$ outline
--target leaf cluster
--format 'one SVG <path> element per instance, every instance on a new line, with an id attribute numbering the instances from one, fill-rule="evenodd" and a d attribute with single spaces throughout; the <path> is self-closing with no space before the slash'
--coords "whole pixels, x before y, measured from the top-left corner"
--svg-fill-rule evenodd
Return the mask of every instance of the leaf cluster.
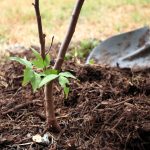
<path id="1" fill-rule="evenodd" d="M 47 54 L 44 60 L 43 59 L 40 54 L 36 50 L 32 49 L 32 51 L 35 57 L 36 58 L 30 61 L 25 58 L 15 57 L 10 57 L 10 60 L 16 61 L 25 66 L 24 73 L 23 77 L 24 76 L 22 84 L 24 86 L 28 84 L 29 83 L 31 83 L 33 91 L 35 92 L 35 91 L 43 86 L 53 80 L 58 79 L 60 86 L 63 88 L 66 98 L 68 97 L 69 89 L 69 82 L 68 78 L 72 78 L 77 79 L 69 72 L 58 72 L 58 70 L 50 69 L 49 68 L 50 60 L 51 62 L 50 55 Z"/>

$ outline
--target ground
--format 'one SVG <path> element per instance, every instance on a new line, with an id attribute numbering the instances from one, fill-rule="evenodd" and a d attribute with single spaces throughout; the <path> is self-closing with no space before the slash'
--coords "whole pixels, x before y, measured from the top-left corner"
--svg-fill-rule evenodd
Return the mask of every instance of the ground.
<path id="1" fill-rule="evenodd" d="M 70 86 L 71 90 L 67 99 L 65 101 L 62 89 L 56 83 L 54 95 L 57 119 L 62 128 L 61 133 L 55 133 L 49 130 L 51 143 L 49 145 L 43 144 L 38 144 L 32 141 L 32 136 L 38 134 L 42 135 L 44 130 L 45 123 L 44 110 L 44 105 L 43 98 L 44 100 L 43 89 L 33 94 L 30 85 L 23 87 L 21 86 L 22 76 L 22 71 L 23 67 L 19 63 L 9 61 L 0 67 L 0 104 L 1 108 L 0 113 L 0 149 L 5 150 L 15 149 L 50 150 L 96 150 L 148 150 L 150 146 L 150 69 L 134 72 L 129 69 L 111 68 L 107 66 L 98 66 L 94 65 L 92 66 L 77 64 L 75 58 L 66 62 L 63 66 L 63 70 L 72 72 L 76 76 L 78 80 L 71 80 Z M 20 54 L 22 56 L 32 56 L 28 50 Z"/>
<path id="2" fill-rule="evenodd" d="M 0 20 L 0 112 L 0 149 L 5 150 L 57 150 L 140 150 L 149 150 L 150 142 L 150 69 L 135 72 L 129 69 L 111 68 L 107 66 L 98 66 L 94 65 L 90 66 L 84 65 L 85 59 L 87 55 L 98 42 L 116 34 L 138 28 L 145 25 L 150 25 L 150 21 L 149 17 L 150 11 L 150 0 L 94 0 L 85 1 L 74 36 L 72 41 L 78 45 L 71 44 L 71 50 L 66 57 L 67 62 L 63 66 L 63 70 L 72 72 L 76 76 L 78 80 L 71 80 L 70 86 L 71 90 L 67 99 L 65 99 L 61 88 L 56 83 L 54 95 L 57 119 L 62 129 L 60 133 L 56 133 L 49 131 L 50 145 L 36 143 L 32 141 L 32 137 L 37 134 L 43 135 L 45 124 L 43 94 L 43 90 L 33 93 L 30 85 L 23 87 L 21 83 L 23 78 L 22 73 L 23 67 L 17 63 L 8 61 L 2 63 L 3 56 L 10 56 L 4 49 L 12 45 L 14 50 L 22 53 L 16 55 L 31 57 L 30 51 L 21 52 L 20 46 L 30 47 L 32 45 L 38 45 L 38 40 L 36 20 L 33 7 L 31 4 L 35 1 L 29 0 L 24 1 L 22 0 L 0 0 L 1 19 Z M 53 34 L 55 36 L 54 43 L 60 43 L 64 37 L 74 3 L 74 0 L 58 0 L 52 1 L 40 0 L 44 31 L 47 35 L 46 42 L 48 48 Z M 59 46 L 55 45 L 52 51 L 55 57 Z M 19 44 L 19 49 L 14 46 L 15 43 Z M 9 54 L 14 56 L 15 54 Z"/>

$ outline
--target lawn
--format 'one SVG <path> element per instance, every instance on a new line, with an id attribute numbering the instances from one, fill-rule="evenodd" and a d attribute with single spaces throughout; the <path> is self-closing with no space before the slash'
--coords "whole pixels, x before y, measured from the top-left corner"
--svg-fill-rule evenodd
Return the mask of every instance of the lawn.
<path id="1" fill-rule="evenodd" d="M 150 0 L 104 0 L 86 0 L 84 7 L 83 7 L 79 22 L 74 36 L 73 41 L 79 41 L 83 39 L 95 38 L 103 40 L 105 38 L 118 33 L 123 32 L 140 27 L 144 25 L 150 25 L 150 21 L 149 17 L 150 11 L 149 6 L 150 8 Z M 1 16 L 0 23 L 0 41 L 1 45 L 7 42 L 8 44 L 21 43 L 24 45 L 29 45 L 37 43 L 38 40 L 37 35 L 37 29 L 35 17 L 34 9 L 32 5 L 33 0 L 25 0 L 27 1 L 19 0 L 1 0 L 0 3 Z M 55 42 L 59 42 L 63 39 L 69 20 L 73 6 L 75 1 L 73 0 L 41 0 L 41 11 L 43 20 L 44 30 L 47 35 L 47 42 L 51 42 L 51 36 L 54 35 L 55 37 Z"/>

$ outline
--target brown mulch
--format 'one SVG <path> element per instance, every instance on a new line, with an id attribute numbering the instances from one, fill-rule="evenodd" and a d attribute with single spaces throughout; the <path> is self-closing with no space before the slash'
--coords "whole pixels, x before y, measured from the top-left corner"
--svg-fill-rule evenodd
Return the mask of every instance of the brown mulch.
<path id="1" fill-rule="evenodd" d="M 62 90 L 56 83 L 55 87 L 54 98 L 55 98 L 56 114 L 58 121 L 62 128 L 61 133 L 54 133 L 50 130 L 52 143 L 48 145 L 34 143 L 32 140 L 32 136 L 36 134 L 43 134 L 45 124 L 44 117 L 40 114 L 44 114 L 43 99 L 44 99 L 43 90 L 33 93 L 30 86 L 23 87 L 21 86 L 22 76 L 22 66 L 15 62 L 8 62 L 3 66 L 0 67 L 0 126 L 0 149 L 9 150 L 13 149 L 23 150 L 27 149 L 38 150 L 83 150 L 148 150 L 150 146 L 150 70 L 148 69 L 143 71 L 135 72 L 129 69 L 110 68 L 106 66 L 86 66 L 76 65 L 72 60 L 64 64 L 63 70 L 67 70 L 73 73 L 79 80 L 71 80 L 70 86 L 71 88 L 68 99 L 65 101 Z"/>

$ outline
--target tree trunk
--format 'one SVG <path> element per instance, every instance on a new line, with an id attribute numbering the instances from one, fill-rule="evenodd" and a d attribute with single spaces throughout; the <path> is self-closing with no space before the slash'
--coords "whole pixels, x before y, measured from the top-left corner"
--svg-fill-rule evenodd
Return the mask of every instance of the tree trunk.
<path id="1" fill-rule="evenodd" d="M 46 123 L 48 128 L 51 128 L 56 131 L 59 132 L 61 129 L 58 123 L 57 122 L 55 115 L 54 101 L 53 98 L 53 82 L 51 82 L 45 85 L 45 92 L 44 90 L 45 96 L 45 107 L 46 119 Z"/>

